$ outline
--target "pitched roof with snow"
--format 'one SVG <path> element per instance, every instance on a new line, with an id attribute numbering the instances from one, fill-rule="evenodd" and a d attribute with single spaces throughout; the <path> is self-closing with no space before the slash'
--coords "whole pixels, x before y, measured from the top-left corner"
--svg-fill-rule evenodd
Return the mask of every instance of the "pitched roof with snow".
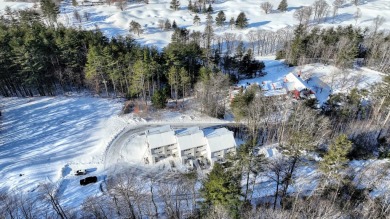
<path id="1" fill-rule="evenodd" d="M 220 128 L 214 130 L 206 135 L 207 140 L 210 148 L 210 153 L 234 147 L 236 147 L 236 142 L 233 135 L 233 132 L 225 128 Z"/>
<path id="2" fill-rule="evenodd" d="M 285 76 L 286 84 L 286 89 L 289 91 L 295 90 L 295 89 L 299 91 L 306 88 L 306 86 L 301 78 L 297 77 L 295 74 L 291 73 L 290 73 Z"/>
<path id="3" fill-rule="evenodd" d="M 176 143 L 175 134 L 175 133 L 168 124 L 167 126 L 163 126 L 155 128 L 150 129 L 145 132 L 146 134 L 147 142 L 149 146 L 151 149 L 169 145 L 174 144 Z"/>
<path id="4" fill-rule="evenodd" d="M 197 147 L 200 146 L 206 145 L 207 143 L 206 139 L 205 139 L 203 131 L 198 128 L 200 127 L 192 127 L 182 131 L 178 131 L 176 136 L 177 140 L 178 146 L 180 150 L 184 150 Z"/>
<path id="5" fill-rule="evenodd" d="M 193 127 L 186 128 L 184 129 L 178 130 L 175 132 L 176 136 L 181 136 L 193 134 L 199 131 L 200 129 L 199 127 L 195 126 Z"/>
<path id="6" fill-rule="evenodd" d="M 152 128 L 146 131 L 146 134 L 149 135 L 157 134 L 171 131 L 173 130 L 171 129 L 170 125 L 163 125 L 165 126 L 161 126 L 154 128 Z"/>

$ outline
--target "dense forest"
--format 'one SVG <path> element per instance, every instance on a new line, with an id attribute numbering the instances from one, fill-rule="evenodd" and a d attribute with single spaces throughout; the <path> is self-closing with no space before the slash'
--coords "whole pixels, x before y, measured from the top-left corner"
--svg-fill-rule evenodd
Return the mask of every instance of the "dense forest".
<path id="1" fill-rule="evenodd" d="M 217 51 L 199 46 L 201 43 L 208 44 L 200 40 L 202 35 L 198 33 L 189 33 L 187 29 L 176 28 L 172 36 L 172 43 L 161 51 L 151 47 L 140 46 L 130 37 L 106 38 L 99 30 L 89 31 L 64 27 L 60 24 L 48 26 L 42 22 L 42 16 L 34 10 L 16 11 L 0 20 L 1 42 L 1 95 L 8 96 L 54 95 L 68 91 L 88 88 L 95 92 L 104 96 L 115 95 L 140 98 L 150 100 L 153 92 L 168 86 L 172 91 L 170 95 L 174 98 L 185 95 L 198 80 L 201 67 L 209 69 L 204 72 L 218 72 L 222 60 Z M 226 56 L 224 64 L 231 69 L 249 74 L 254 74 L 264 68 L 263 62 L 253 60 L 252 51 L 245 51 L 242 44 L 238 56 Z"/>

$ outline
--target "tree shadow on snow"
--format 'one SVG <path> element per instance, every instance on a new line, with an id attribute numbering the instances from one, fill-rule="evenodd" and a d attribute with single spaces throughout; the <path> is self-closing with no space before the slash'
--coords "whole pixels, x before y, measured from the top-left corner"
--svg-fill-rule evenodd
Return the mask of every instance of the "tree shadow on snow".
<path id="1" fill-rule="evenodd" d="M 250 28 L 256 28 L 267 24 L 271 22 L 272 21 L 261 21 L 263 22 L 258 22 L 252 23 L 247 26 Z"/>
<path id="2" fill-rule="evenodd" d="M 287 11 L 291 11 L 300 9 L 304 6 L 300 6 L 298 7 L 289 7 L 288 6 Z"/>

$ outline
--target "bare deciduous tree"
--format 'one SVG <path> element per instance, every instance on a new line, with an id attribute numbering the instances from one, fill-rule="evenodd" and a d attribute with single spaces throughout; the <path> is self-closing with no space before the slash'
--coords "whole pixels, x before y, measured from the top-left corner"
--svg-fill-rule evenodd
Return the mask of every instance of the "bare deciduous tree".
<path id="1" fill-rule="evenodd" d="M 278 159 L 270 161 L 267 168 L 270 171 L 267 171 L 267 177 L 268 177 L 276 184 L 274 196 L 273 205 L 273 209 L 275 210 L 277 205 L 280 191 L 282 184 L 283 178 L 284 180 L 288 170 L 287 166 L 288 168 L 287 162 L 286 160 L 281 158 L 282 159 Z"/>
<path id="2" fill-rule="evenodd" d="M 137 218 L 143 214 L 143 198 L 145 193 L 146 193 L 145 189 L 144 184 L 140 178 L 136 168 L 130 168 L 126 170 L 123 170 L 107 180 L 107 188 L 110 195 L 113 199 L 114 207 L 120 217 L 133 218 Z"/>
<path id="3" fill-rule="evenodd" d="M 227 51 L 226 52 L 227 54 L 231 54 L 233 52 L 234 48 L 234 41 L 238 40 L 237 39 L 237 34 L 233 33 L 231 33 L 225 32 L 223 36 L 225 41 Z"/>
<path id="4" fill-rule="evenodd" d="M 115 211 L 110 207 L 114 204 L 109 200 L 109 197 L 105 196 L 93 196 L 86 199 L 85 199 L 82 205 L 83 212 L 83 216 L 86 218 L 99 218 L 106 219 L 113 218 L 116 216 Z"/>
<path id="5" fill-rule="evenodd" d="M 262 2 L 260 6 L 263 11 L 267 14 L 271 13 L 272 11 L 273 5 L 269 2 Z"/>
<path id="6" fill-rule="evenodd" d="M 61 219 L 65 219 L 69 218 L 69 217 L 66 211 L 65 211 L 60 203 L 59 198 L 57 194 L 57 186 L 51 183 L 46 183 L 44 184 L 40 184 L 40 191 L 42 195 L 52 207 L 57 214 Z"/>
<path id="7" fill-rule="evenodd" d="M 375 36 L 377 32 L 381 25 L 383 25 L 383 24 L 386 20 L 385 18 L 379 15 L 377 15 L 373 21 L 373 31 Z"/>
<path id="8" fill-rule="evenodd" d="M 74 10 L 73 13 L 74 18 L 80 23 L 82 22 L 82 18 L 80 14 L 77 10 Z"/>
<path id="9" fill-rule="evenodd" d="M 198 83 L 195 88 L 196 92 L 196 96 L 198 100 L 201 105 L 201 112 L 214 117 L 223 117 L 225 113 L 226 101 L 226 95 L 228 92 L 229 79 L 228 79 L 227 75 L 223 75 L 222 73 L 213 73 L 208 76 L 209 78 L 204 81 Z"/>
<path id="10" fill-rule="evenodd" d="M 345 0 L 334 0 L 332 4 L 333 8 L 332 13 L 333 22 L 334 22 L 335 18 L 337 15 L 339 8 L 343 5 Z"/>
<path id="11" fill-rule="evenodd" d="M 316 0 L 313 4 L 314 16 L 314 20 L 318 21 L 316 22 L 318 23 L 322 22 L 323 18 L 326 17 L 330 6 L 329 5 L 325 0 Z"/>
<path id="12" fill-rule="evenodd" d="M 329 128 L 330 124 L 328 119 L 307 108 L 307 107 L 302 104 L 298 104 L 294 109 L 294 111 L 286 122 L 282 122 L 279 134 L 280 138 L 280 145 L 285 155 L 289 157 L 288 169 L 289 169 L 283 182 L 282 197 L 284 197 L 287 193 L 288 188 L 292 182 L 294 172 L 302 157 L 302 153 L 314 150 L 316 146 L 322 143 L 327 139 L 326 136 L 329 135 Z"/>
<path id="13" fill-rule="evenodd" d="M 116 3 L 117 8 L 121 10 L 122 12 L 124 10 L 127 5 L 127 0 L 117 0 Z"/>
<path id="14" fill-rule="evenodd" d="M 162 30 L 164 30 L 165 22 L 164 20 L 160 19 L 158 20 L 158 24 L 157 24 L 159 29 Z"/>
<path id="15" fill-rule="evenodd" d="M 350 2 L 356 6 L 357 6 L 361 4 L 361 0 L 350 0 L 352 1 Z"/>
<path id="16" fill-rule="evenodd" d="M 143 31 L 140 24 L 139 23 L 132 20 L 130 23 L 130 31 L 139 36 Z"/>
<path id="17" fill-rule="evenodd" d="M 302 24 L 303 20 L 305 16 L 305 11 L 304 7 L 298 9 L 294 12 L 293 16 L 297 21 L 298 19 L 299 24 Z"/>
<path id="18" fill-rule="evenodd" d="M 309 24 L 311 16 L 312 16 L 313 12 L 313 7 L 309 6 L 305 6 L 307 7 L 303 7 L 304 16 L 303 19 L 305 25 L 307 26 Z"/>
<path id="19" fill-rule="evenodd" d="M 360 9 L 361 8 L 357 8 L 356 12 L 354 13 L 355 25 L 357 25 L 358 19 L 360 19 L 362 15 L 362 13 Z"/>
<path id="20" fill-rule="evenodd" d="M 255 51 L 256 41 L 256 32 L 254 30 L 251 30 L 247 33 L 247 37 L 249 41 L 249 43 L 251 47 L 253 52 Z"/>
<path id="21" fill-rule="evenodd" d="M 85 20 L 85 21 L 89 21 L 91 16 L 90 13 L 86 12 L 84 12 L 83 16 Z"/>

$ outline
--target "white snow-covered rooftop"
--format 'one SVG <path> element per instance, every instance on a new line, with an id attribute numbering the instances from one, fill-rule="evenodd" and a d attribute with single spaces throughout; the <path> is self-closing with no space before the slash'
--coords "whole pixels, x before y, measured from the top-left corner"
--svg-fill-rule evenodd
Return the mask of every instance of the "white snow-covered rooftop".
<path id="1" fill-rule="evenodd" d="M 177 142 L 180 149 L 180 150 L 184 150 L 197 147 L 200 146 L 206 145 L 207 143 L 206 139 L 202 130 L 199 129 L 199 127 L 194 127 L 187 129 L 182 132 L 178 133 L 176 137 L 177 138 Z"/>
<path id="2" fill-rule="evenodd" d="M 171 131 L 173 130 L 171 129 L 170 125 L 163 125 L 165 126 L 161 126 L 154 128 L 152 128 L 146 131 L 146 134 L 149 135 L 158 134 Z"/>
<path id="3" fill-rule="evenodd" d="M 234 147 L 236 147 L 236 142 L 234 138 L 233 132 L 225 128 L 220 128 L 214 130 L 206 135 L 207 140 L 210 148 L 210 152 L 213 152 L 222 150 Z"/>
<path id="4" fill-rule="evenodd" d="M 167 126 L 163 126 L 155 128 L 150 129 L 146 131 L 147 138 L 147 142 L 149 146 L 151 149 L 169 145 L 176 144 L 175 133 L 168 124 Z"/>
<path id="5" fill-rule="evenodd" d="M 287 90 L 290 91 L 295 90 L 295 89 L 299 91 L 306 88 L 306 86 L 301 78 L 292 73 L 290 73 L 285 76 L 285 81 Z"/>
<path id="6" fill-rule="evenodd" d="M 176 136 L 180 136 L 189 135 L 196 133 L 200 130 L 200 128 L 196 126 L 192 127 L 191 127 L 183 129 L 178 130 L 175 132 Z"/>
<path id="7" fill-rule="evenodd" d="M 287 93 L 287 92 L 285 88 L 281 88 L 283 89 L 273 90 L 265 91 L 264 94 L 264 96 L 271 97 L 269 96 L 273 96 L 286 95 Z"/>

